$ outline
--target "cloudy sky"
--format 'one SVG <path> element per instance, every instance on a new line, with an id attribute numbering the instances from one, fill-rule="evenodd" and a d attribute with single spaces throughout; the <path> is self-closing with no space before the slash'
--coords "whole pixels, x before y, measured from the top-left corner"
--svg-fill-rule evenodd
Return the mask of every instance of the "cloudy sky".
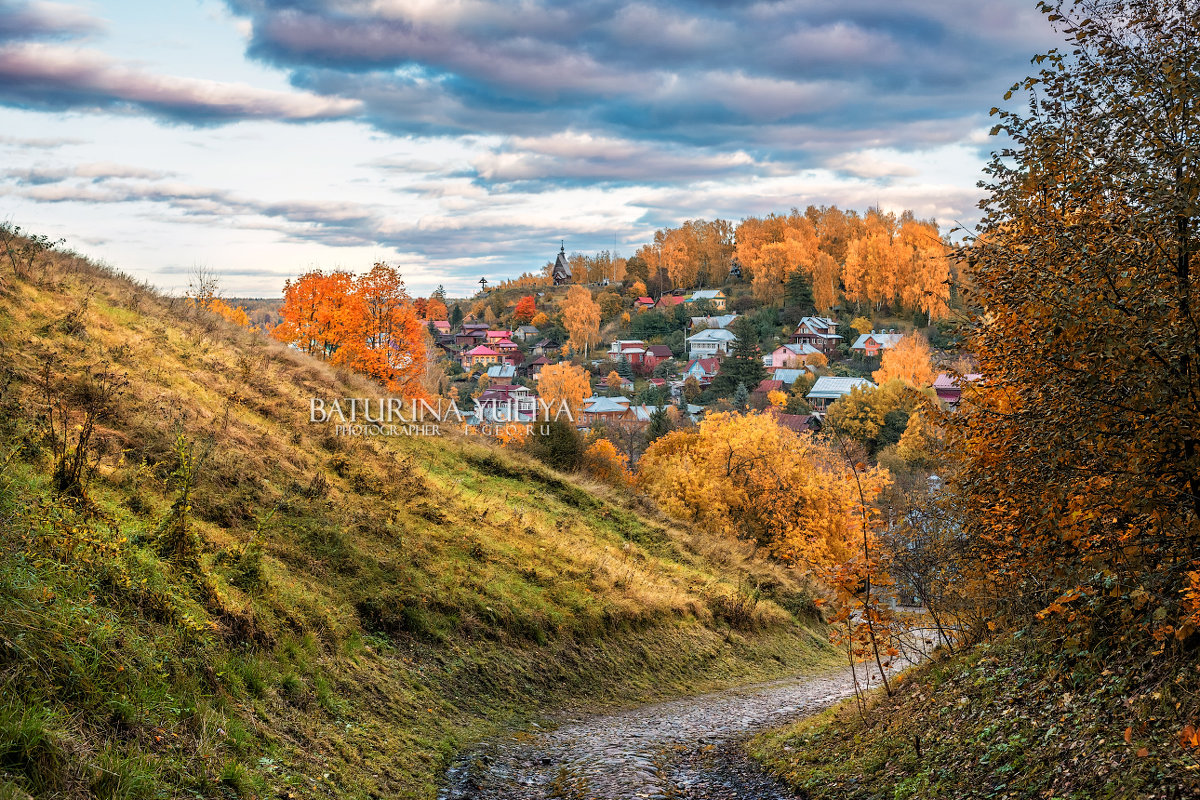
<path id="1" fill-rule="evenodd" d="M 1031 0 L 577 0 L 79 0 L 0 0 L 0 218 L 68 241 L 68 245 L 173 292 L 199 264 L 218 272 L 226 295 L 278 296 L 285 278 L 312 267 L 364 270 L 379 259 L 398 264 L 417 294 L 443 283 L 452 292 L 542 267 L 565 239 L 568 250 L 631 253 L 658 228 L 692 218 L 731 218 L 817 204 L 913 210 L 945 224 L 973 221 L 981 167 L 989 150 L 987 111 L 1054 40 Z"/>

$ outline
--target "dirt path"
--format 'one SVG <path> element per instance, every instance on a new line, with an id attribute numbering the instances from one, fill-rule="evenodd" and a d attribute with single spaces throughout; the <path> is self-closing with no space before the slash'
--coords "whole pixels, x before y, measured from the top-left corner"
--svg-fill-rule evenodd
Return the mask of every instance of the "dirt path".
<path id="1" fill-rule="evenodd" d="M 634 800 L 638 798 L 704 798 L 708 800 L 776 800 L 794 795 L 744 756 L 740 743 L 758 731 L 815 712 L 853 694 L 853 683 L 849 669 L 836 672 L 752 685 L 704 695 L 637 707 L 613 714 L 560 718 L 553 730 L 536 729 L 489 742 L 465 755 L 449 772 L 440 799 L 517 800 L 552 798 L 599 800 Z M 857 668 L 860 683 L 866 679 L 866 667 Z"/>

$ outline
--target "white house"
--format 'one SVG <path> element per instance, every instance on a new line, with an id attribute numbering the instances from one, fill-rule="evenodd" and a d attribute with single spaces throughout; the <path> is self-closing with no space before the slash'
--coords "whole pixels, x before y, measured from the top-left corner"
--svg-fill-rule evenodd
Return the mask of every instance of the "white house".
<path id="1" fill-rule="evenodd" d="M 737 340 L 736 335 L 731 331 L 724 329 L 707 329 L 686 338 L 688 358 L 704 358 L 729 354 Z"/>
<path id="2" fill-rule="evenodd" d="M 702 328 L 727 328 L 738 318 L 738 314 L 732 313 L 716 316 L 691 316 L 689 326 L 691 329 Z"/>
<path id="3" fill-rule="evenodd" d="M 856 388 L 861 390 L 877 388 L 875 384 L 863 378 L 834 376 L 820 376 L 806 396 L 814 411 L 823 412 L 827 410 L 828 406 Z"/>

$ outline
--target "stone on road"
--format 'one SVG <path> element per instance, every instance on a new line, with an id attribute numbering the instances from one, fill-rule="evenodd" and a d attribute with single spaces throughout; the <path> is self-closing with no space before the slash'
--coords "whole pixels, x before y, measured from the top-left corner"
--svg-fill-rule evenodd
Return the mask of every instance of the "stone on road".
<path id="1" fill-rule="evenodd" d="M 758 731 L 819 711 L 853 694 L 854 684 L 849 669 L 821 676 L 788 679 L 642 706 L 611 714 L 561 718 L 554 730 L 517 734 L 487 742 L 462 756 L 449 773 L 439 800 L 527 800 L 546 798 L 601 800 L 635 800 L 639 798 L 704 798 L 708 800 L 773 800 L 795 796 L 743 754 L 741 742 Z M 859 684 L 866 680 L 867 668 L 858 666 Z M 874 673 L 870 685 L 877 685 Z"/>

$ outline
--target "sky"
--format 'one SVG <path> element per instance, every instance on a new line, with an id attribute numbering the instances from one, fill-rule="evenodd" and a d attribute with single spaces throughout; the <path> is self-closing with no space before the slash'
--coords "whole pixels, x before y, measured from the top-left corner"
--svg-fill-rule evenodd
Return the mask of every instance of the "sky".
<path id="1" fill-rule="evenodd" d="M 568 252 L 613 251 L 629 256 L 659 228 L 698 218 L 733 219 L 820 204 L 914 212 L 950 227 L 976 221 L 983 166 L 993 148 L 988 113 L 1011 84 L 1033 71 L 1029 59 L 1058 42 L 1032 0 L 641 0 L 169 0 L 0 0 L 0 219 L 52 238 L 170 292 L 182 291 L 199 266 L 218 275 L 225 296 L 280 296 L 285 279 L 313 268 L 364 271 L 379 260 L 398 266 L 415 296 L 443 285 L 451 295 L 471 293 L 481 276 L 492 282 L 541 269 L 564 241 Z"/>

